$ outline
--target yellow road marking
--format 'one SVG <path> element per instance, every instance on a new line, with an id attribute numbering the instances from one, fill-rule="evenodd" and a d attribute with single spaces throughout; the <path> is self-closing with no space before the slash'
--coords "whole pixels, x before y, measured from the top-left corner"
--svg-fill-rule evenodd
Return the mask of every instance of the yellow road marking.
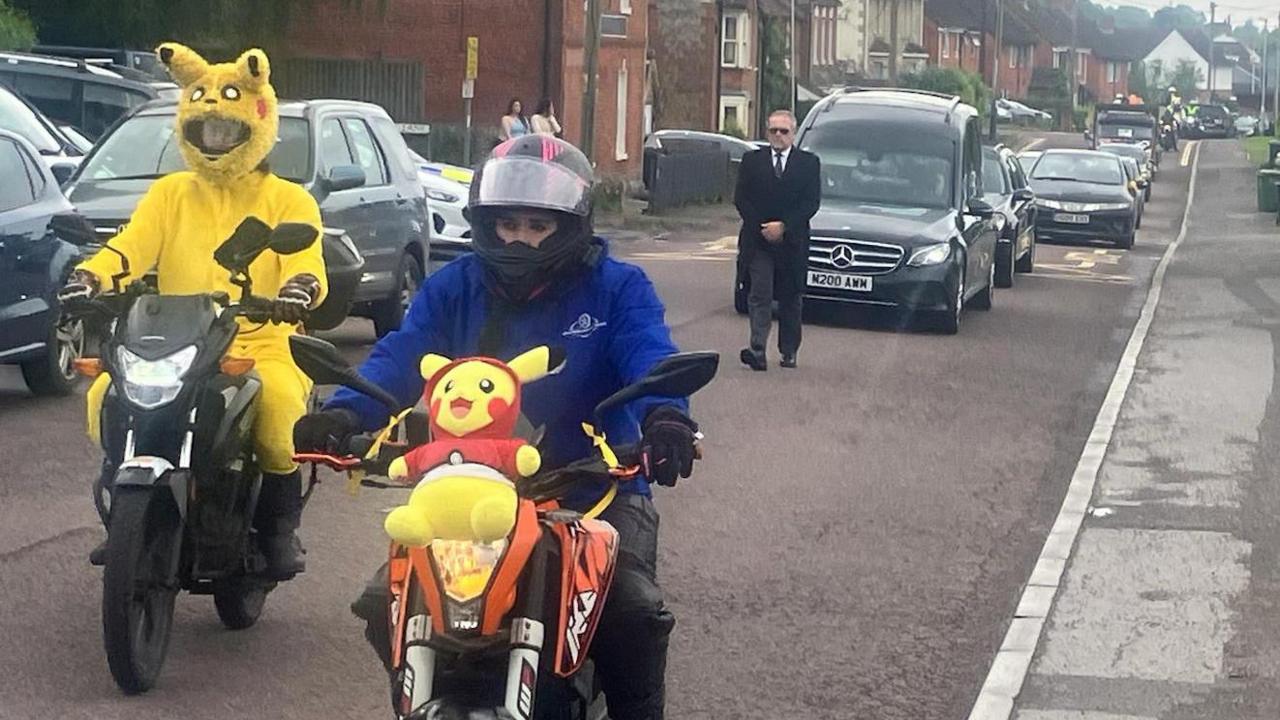
<path id="1" fill-rule="evenodd" d="M 1191 155 L 1194 147 L 1199 141 L 1189 141 L 1184 147 L 1180 160 L 1180 167 L 1186 167 L 1189 165 Z"/>

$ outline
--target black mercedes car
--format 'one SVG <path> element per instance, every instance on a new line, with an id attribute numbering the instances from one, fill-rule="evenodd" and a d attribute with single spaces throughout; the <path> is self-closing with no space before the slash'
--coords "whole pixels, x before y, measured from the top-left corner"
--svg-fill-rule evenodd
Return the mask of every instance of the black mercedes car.
<path id="1" fill-rule="evenodd" d="M 1051 150 L 1044 153 L 1031 171 L 1030 184 L 1036 195 L 1036 233 L 1040 239 L 1057 238 L 1108 241 L 1123 249 L 1130 249 L 1134 243 L 1137 217 L 1135 199 L 1130 191 L 1128 178 L 1119 158 L 1109 153 L 1087 150 Z"/>
<path id="2" fill-rule="evenodd" d="M 1014 153 L 1003 145 L 983 149 L 983 189 L 986 199 L 996 210 L 994 218 L 999 233 L 996 257 L 995 283 L 998 288 L 1013 287 L 1015 273 L 1029 273 L 1033 271 L 1035 253 L 1034 192 L 1029 188 L 1026 176 Z"/>
<path id="3" fill-rule="evenodd" d="M 957 333 L 964 307 L 986 310 L 992 307 L 997 236 L 993 209 L 981 193 L 982 160 L 981 131 L 977 111 L 954 96 L 896 89 L 852 90 L 834 93 L 818 103 L 800 128 L 797 145 L 819 156 L 822 166 L 822 206 L 811 222 L 811 242 L 807 275 L 806 303 L 840 303 L 891 308 L 929 317 L 941 332 Z"/>

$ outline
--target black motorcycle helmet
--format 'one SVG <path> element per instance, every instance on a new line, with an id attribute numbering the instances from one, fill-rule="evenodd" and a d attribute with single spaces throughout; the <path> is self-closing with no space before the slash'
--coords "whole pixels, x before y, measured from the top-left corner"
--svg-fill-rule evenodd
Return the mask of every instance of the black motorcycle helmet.
<path id="1" fill-rule="evenodd" d="M 470 187 L 469 207 L 473 250 L 484 266 L 491 287 L 511 301 L 522 302 L 538 296 L 547 288 L 584 266 L 592 247 L 592 168 L 586 156 L 571 144 L 551 136 L 527 135 L 499 144 L 475 174 Z M 556 217 L 557 229 L 536 248 L 520 243 L 507 244 L 496 234 L 496 221 L 502 211 L 517 210 L 548 210 Z"/>

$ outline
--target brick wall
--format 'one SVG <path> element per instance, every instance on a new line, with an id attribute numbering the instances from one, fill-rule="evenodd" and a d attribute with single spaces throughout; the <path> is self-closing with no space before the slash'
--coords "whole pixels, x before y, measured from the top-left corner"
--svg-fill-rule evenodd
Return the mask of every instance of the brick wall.
<path id="1" fill-rule="evenodd" d="M 655 129 L 675 128 L 717 131 L 718 114 L 715 75 L 720 63 L 715 4 L 694 2 L 675 3 L 650 0 L 648 14 L 650 54 L 656 61 L 657 74 L 656 85 Z"/>
<path id="2" fill-rule="evenodd" d="M 549 78 L 544 83 L 545 29 L 549 18 L 552 25 L 551 47 L 559 47 L 559 33 L 555 25 L 557 0 L 475 0 L 387 1 L 384 14 L 377 12 L 378 3 L 366 2 L 360 6 L 341 0 L 322 0 L 314 12 L 293 18 L 287 41 L 288 53 L 298 57 L 357 59 L 380 57 L 389 60 L 415 60 L 425 64 L 424 117 L 437 122 L 460 122 L 463 118 L 461 87 L 464 75 L 467 36 L 479 37 L 479 67 L 473 111 L 475 125 L 497 125 L 511 98 L 520 96 L 530 114 L 542 94 L 556 90 L 550 81 L 556 74 L 554 63 Z"/>

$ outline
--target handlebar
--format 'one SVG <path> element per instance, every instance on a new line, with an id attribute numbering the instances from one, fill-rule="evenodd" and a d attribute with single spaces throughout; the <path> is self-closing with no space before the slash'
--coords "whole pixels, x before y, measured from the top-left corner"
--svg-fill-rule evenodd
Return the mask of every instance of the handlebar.
<path id="1" fill-rule="evenodd" d="M 156 290 L 141 281 L 136 281 L 118 293 L 101 293 L 89 298 L 77 298 L 64 302 L 62 308 L 63 316 L 68 319 L 115 319 L 126 313 L 133 302 L 141 296 L 159 294 Z M 233 303 L 229 294 L 225 292 L 205 293 L 204 295 L 225 309 L 223 314 L 230 313 L 230 317 L 242 317 L 251 322 L 259 323 L 280 322 L 273 320 L 274 300 L 265 297 L 246 295 L 237 303 Z"/>

